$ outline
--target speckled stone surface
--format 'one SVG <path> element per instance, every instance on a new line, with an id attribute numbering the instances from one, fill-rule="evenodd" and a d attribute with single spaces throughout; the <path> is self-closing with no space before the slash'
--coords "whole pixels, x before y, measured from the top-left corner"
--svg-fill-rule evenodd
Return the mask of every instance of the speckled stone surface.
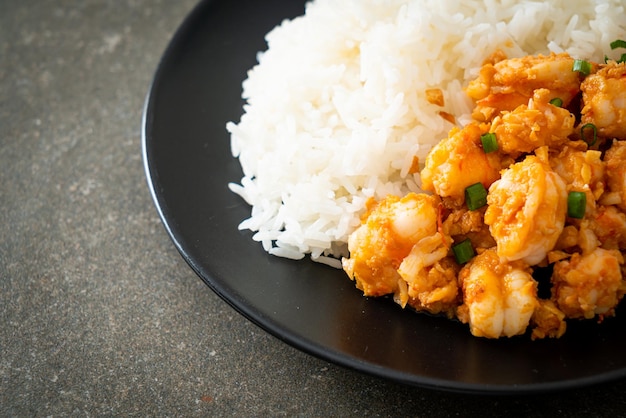
<path id="1" fill-rule="evenodd" d="M 404 386 L 346 370 L 295 350 L 248 322 L 208 289 L 179 256 L 161 224 L 150 197 L 141 160 L 140 130 L 143 101 L 158 61 L 172 34 L 196 1 L 134 0 L 117 1 L 93 0 L 26 0 L 0 2 L 0 416 L 411 416 L 415 417 L 483 415 L 489 413 L 511 416 L 624 416 L 626 412 L 626 381 L 550 395 L 526 397 L 488 397 L 447 393 Z"/>

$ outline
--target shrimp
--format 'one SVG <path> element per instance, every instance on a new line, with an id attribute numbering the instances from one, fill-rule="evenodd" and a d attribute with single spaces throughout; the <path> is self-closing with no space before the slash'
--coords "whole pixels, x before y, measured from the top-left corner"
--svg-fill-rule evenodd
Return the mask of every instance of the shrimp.
<path id="1" fill-rule="evenodd" d="M 604 194 L 606 181 L 605 176 L 606 171 L 605 162 L 601 160 L 602 152 L 595 150 L 586 150 L 586 145 L 581 141 L 571 141 L 572 146 L 566 145 L 557 155 L 553 155 L 550 159 L 550 165 L 554 170 L 565 182 L 568 186 L 568 191 L 576 191 L 586 193 L 586 205 L 584 218 L 589 219 L 595 216 L 597 208 L 597 200 Z"/>
<path id="2" fill-rule="evenodd" d="M 528 102 L 532 97 L 535 90 L 539 88 L 544 88 L 549 90 L 548 100 L 555 98 L 561 99 L 565 108 L 580 91 L 580 82 L 578 73 L 571 70 L 575 60 L 565 53 L 559 54 L 529 56 L 504 60 L 494 64 L 488 63 L 481 68 L 479 76 L 468 84 L 466 92 L 471 98 L 477 101 L 477 105 L 472 115 L 478 121 L 488 121 L 503 111 L 510 111 Z"/>
<path id="3" fill-rule="evenodd" d="M 582 116 L 581 120 L 582 124 L 592 123 L 596 126 L 598 134 L 604 137 L 626 139 L 626 63 L 618 63 L 610 60 L 607 65 L 600 68 L 597 72 L 586 77 L 581 86 L 582 96 L 584 105 L 581 111 Z"/>
<path id="4" fill-rule="evenodd" d="M 619 251 L 596 248 L 595 250 L 586 254 L 574 253 L 569 260 L 563 260 L 555 263 L 553 273 L 551 278 L 553 299 L 558 308 L 569 318 L 583 318 L 590 319 L 597 315 L 610 316 L 614 314 L 614 310 L 626 291 L 626 285 L 622 279 L 621 266 L 624 262 L 623 256 Z"/>
<path id="5" fill-rule="evenodd" d="M 342 260 L 343 268 L 350 278 L 356 281 L 356 286 L 367 296 L 379 296 L 398 292 L 403 281 L 397 270 L 414 245 L 423 238 L 437 234 L 438 210 L 438 197 L 412 193 L 403 197 L 389 196 L 378 203 L 370 202 L 362 221 L 362 225 L 349 236 L 348 243 L 350 257 Z"/>
<path id="6" fill-rule="evenodd" d="M 590 253 L 599 247 L 612 250 L 626 250 L 626 215 L 614 206 L 608 206 L 598 205 L 590 216 L 586 214 L 584 219 L 576 222 L 576 225 L 566 225 L 554 248 L 549 255 L 549 261 L 558 261 L 562 259 L 567 258 L 574 252 Z"/>
<path id="7" fill-rule="evenodd" d="M 477 256 L 464 267 L 459 274 L 459 280 L 462 286 L 463 300 L 461 311 L 466 310 L 467 315 L 460 315 L 460 319 L 469 323 L 471 333 L 475 336 L 491 338 L 510 337 L 524 333 L 538 304 L 537 293 L 537 283 L 532 277 L 530 270 L 525 263 L 519 261 L 511 263 L 503 262 L 492 248 Z"/>
<path id="8" fill-rule="evenodd" d="M 587 146 L 580 141 L 573 141 L 568 145 L 563 146 L 558 154 L 554 155 L 550 158 L 550 164 L 556 173 L 560 175 L 563 180 L 577 189 L 589 189 L 592 193 L 590 197 L 596 200 L 605 192 L 605 174 L 606 170 L 605 163 L 601 158 L 602 152 L 595 150 L 586 150 Z"/>
<path id="9" fill-rule="evenodd" d="M 597 237 L 603 248 L 610 249 L 626 250 L 626 215 L 614 206 L 599 206 L 594 216 L 589 221 L 589 228 Z"/>
<path id="10" fill-rule="evenodd" d="M 481 146 L 480 137 L 487 129 L 475 123 L 471 123 L 462 129 L 453 129 L 447 138 L 438 143 L 430 152 L 426 159 L 424 168 L 421 173 L 422 189 L 433 192 L 440 196 L 452 198 L 457 205 L 463 204 L 465 197 L 465 189 L 469 186 L 479 182 L 487 188 L 498 178 L 501 167 L 500 156 L 496 153 L 485 153 Z"/>
<path id="11" fill-rule="evenodd" d="M 626 164 L 623 163 L 626 161 L 626 142 L 622 141 L 614 140 L 610 149 L 606 151 L 604 160 L 606 165 L 606 176 L 609 193 L 602 199 L 611 203 L 616 204 L 621 210 L 626 210 Z"/>
<path id="12" fill-rule="evenodd" d="M 398 272 L 407 284 L 406 293 L 402 291 L 396 295 L 396 302 L 403 306 L 407 303 L 418 311 L 425 311 L 434 314 L 447 313 L 450 318 L 454 315 L 454 309 L 458 304 L 458 292 L 457 275 L 459 268 L 457 264 L 447 257 L 451 243 L 450 239 L 438 232 L 432 236 L 424 238 L 414 245 L 410 253 L 401 263 Z"/>
<path id="13" fill-rule="evenodd" d="M 490 131 L 495 133 L 500 149 L 505 153 L 515 156 L 531 152 L 536 148 L 544 146 L 557 147 L 569 141 L 568 136 L 574 132 L 575 116 L 567 110 L 549 103 L 551 92 L 546 89 L 539 89 L 534 92 L 531 100 L 527 104 L 522 104 L 510 112 L 506 112 L 493 120 Z"/>
<path id="14" fill-rule="evenodd" d="M 541 157 L 529 155 L 521 162 L 512 165 L 504 171 L 501 178 L 490 187 L 487 198 L 488 208 L 485 213 L 484 222 L 489 225 L 490 231 L 497 244 L 497 253 L 504 261 L 523 260 L 532 265 L 539 263 L 555 245 L 564 227 L 567 207 L 567 196 L 565 183 L 549 166 L 545 149 L 538 153 Z"/>

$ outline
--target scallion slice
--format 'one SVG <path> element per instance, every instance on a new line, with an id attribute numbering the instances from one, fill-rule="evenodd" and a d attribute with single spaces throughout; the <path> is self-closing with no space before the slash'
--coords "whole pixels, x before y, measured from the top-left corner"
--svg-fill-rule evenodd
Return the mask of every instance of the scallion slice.
<path id="1" fill-rule="evenodd" d="M 613 50 L 620 48 L 626 48 L 626 41 L 624 40 L 619 39 L 610 43 L 610 48 Z M 622 54 L 618 60 L 615 61 L 618 63 L 622 63 L 626 62 L 626 53 L 622 53 Z M 605 55 L 605 63 L 609 62 L 609 57 Z"/>
<path id="2" fill-rule="evenodd" d="M 486 133 L 480 136 L 483 147 L 484 152 L 487 153 L 493 152 L 498 150 L 498 146 L 497 139 L 495 133 Z"/>
<path id="3" fill-rule="evenodd" d="M 583 192 L 576 191 L 572 191 L 568 193 L 567 208 L 567 213 L 569 217 L 580 219 L 584 217 L 586 209 L 586 194 Z"/>
<path id="4" fill-rule="evenodd" d="M 487 195 L 488 193 L 483 184 L 479 182 L 467 187 L 465 190 L 465 198 L 468 209 L 472 210 L 476 210 L 486 205 L 487 203 Z"/>
<path id="5" fill-rule="evenodd" d="M 576 59 L 573 64 L 572 71 L 576 71 L 579 72 L 584 75 L 589 75 L 591 72 L 592 67 L 590 62 L 583 60 Z"/>
<path id="6" fill-rule="evenodd" d="M 465 264 L 475 256 L 475 252 L 473 247 L 469 238 L 452 246 L 452 250 L 455 258 L 458 264 Z"/>
<path id="7" fill-rule="evenodd" d="M 626 48 L 626 41 L 618 39 L 610 43 L 610 48 L 613 50 L 619 48 Z"/>
<path id="8" fill-rule="evenodd" d="M 550 100 L 549 103 L 557 107 L 561 107 L 563 104 L 563 100 L 557 97 Z"/>
<path id="9" fill-rule="evenodd" d="M 596 143 L 597 139 L 597 130 L 596 126 L 592 123 L 588 123 L 584 125 L 583 125 L 580 130 L 581 139 L 586 142 L 589 146 L 592 146 Z M 591 132 L 591 136 L 589 136 L 589 132 Z"/>

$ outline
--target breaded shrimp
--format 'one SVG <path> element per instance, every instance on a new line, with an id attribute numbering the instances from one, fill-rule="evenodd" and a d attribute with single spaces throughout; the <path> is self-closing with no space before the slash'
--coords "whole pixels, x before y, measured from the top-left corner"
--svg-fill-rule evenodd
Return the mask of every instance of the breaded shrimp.
<path id="1" fill-rule="evenodd" d="M 407 303 L 418 311 L 426 311 L 433 314 L 446 313 L 453 317 L 454 309 L 458 304 L 458 293 L 457 274 L 460 267 L 449 258 L 447 258 L 451 242 L 439 232 L 431 236 L 424 238 L 414 245 L 411 251 L 401 264 L 398 271 L 402 278 L 407 283 L 406 294 L 402 291 L 396 295 L 396 302 L 403 306 Z"/>
<path id="2" fill-rule="evenodd" d="M 601 159 L 602 152 L 595 150 L 582 150 L 587 146 L 581 141 L 571 141 L 572 146 L 565 145 L 559 153 L 550 157 L 550 164 L 553 169 L 566 183 L 569 191 L 574 191 L 586 193 L 586 199 L 585 218 L 591 218 L 595 215 L 597 204 L 597 200 L 604 194 L 606 181 L 605 176 L 605 163 Z"/>
<path id="3" fill-rule="evenodd" d="M 540 157 L 529 155 L 521 162 L 512 165 L 502 173 L 502 178 L 491 186 L 487 197 L 488 207 L 484 219 L 497 243 L 497 253 L 504 261 L 523 260 L 530 264 L 536 264 L 543 260 L 556 243 L 564 227 L 567 207 L 567 196 L 565 183 L 550 167 L 546 160 L 547 156 Z"/>
<path id="4" fill-rule="evenodd" d="M 397 270 L 414 245 L 422 239 L 437 234 L 438 208 L 438 197 L 411 193 L 402 198 L 391 196 L 377 203 L 371 203 L 368 208 L 368 212 L 363 216 L 362 225 L 349 236 L 348 245 L 351 257 L 342 259 L 343 268 L 351 279 L 355 280 L 357 288 L 361 289 L 366 296 L 380 296 L 397 292 L 402 279 Z"/>
<path id="5" fill-rule="evenodd" d="M 507 263 L 502 261 L 492 248 L 477 256 L 464 267 L 459 274 L 459 279 L 463 292 L 463 305 L 461 309 L 467 311 L 467 315 L 459 317 L 469 323 L 471 333 L 475 336 L 491 338 L 510 337 L 524 333 L 538 304 L 537 293 L 537 285 L 525 263 L 521 262 Z"/>
<path id="6" fill-rule="evenodd" d="M 563 180 L 577 189 L 581 189 L 588 187 L 592 192 L 592 197 L 597 200 L 603 193 L 605 189 L 605 162 L 601 159 L 602 153 L 596 150 L 586 150 L 586 145 L 579 141 L 573 141 L 568 145 L 564 145 L 559 152 L 550 156 L 550 164 L 556 173 L 560 175 Z"/>
<path id="7" fill-rule="evenodd" d="M 422 186 L 424 190 L 435 192 L 438 196 L 452 198 L 459 205 L 463 204 L 465 197 L 465 189 L 469 186 L 479 182 L 487 189 L 499 176 L 501 164 L 499 153 L 485 153 L 481 145 L 480 137 L 487 129 L 475 123 L 471 123 L 462 129 L 455 129 L 451 131 L 448 137 L 440 142 L 431 150 L 426 159 L 424 168 L 421 173 Z"/>
<path id="8" fill-rule="evenodd" d="M 590 319 L 597 315 L 609 316 L 614 314 L 614 309 L 623 296 L 626 286 L 622 278 L 621 265 L 625 262 L 620 251 L 597 248 L 588 254 L 575 253 L 569 260 L 563 260 L 555 263 L 553 274 L 551 280 L 553 287 L 553 299 L 557 306 L 569 318 L 583 318 Z"/>
<path id="9" fill-rule="evenodd" d="M 593 123 L 596 127 L 599 135 L 604 137 L 626 139 L 626 63 L 617 63 L 611 60 L 607 65 L 600 68 L 597 72 L 586 77 L 581 86 L 584 107 L 581 111 L 582 117 L 582 124 Z"/>
<path id="10" fill-rule="evenodd" d="M 626 215 L 614 206 L 605 206 L 599 205 L 595 214 L 589 221 L 589 228 L 595 235 L 604 249 L 611 249 L 626 250 Z"/>
<path id="11" fill-rule="evenodd" d="M 478 121 L 488 121 L 503 111 L 510 111 L 523 104 L 527 104 L 536 89 L 543 88 L 549 90 L 549 100 L 553 98 L 560 98 L 566 108 L 579 91 L 580 84 L 579 73 L 572 71 L 574 59 L 565 53 L 558 54 L 531 56 L 509 59 L 492 64 L 487 64 L 482 67 L 478 78 L 470 82 L 466 91 L 471 98 L 477 101 L 477 105 L 472 115 Z"/>
<path id="12" fill-rule="evenodd" d="M 574 132 L 575 116 L 566 109 L 550 104 L 551 92 L 546 89 L 539 89 L 534 92 L 532 99 L 527 104 L 523 104 L 511 111 L 498 116 L 493 120 L 490 131 L 495 133 L 499 147 L 502 151 L 515 157 L 523 153 L 528 153 L 539 147 L 546 146 L 557 147 L 569 141 L 568 136 Z"/>

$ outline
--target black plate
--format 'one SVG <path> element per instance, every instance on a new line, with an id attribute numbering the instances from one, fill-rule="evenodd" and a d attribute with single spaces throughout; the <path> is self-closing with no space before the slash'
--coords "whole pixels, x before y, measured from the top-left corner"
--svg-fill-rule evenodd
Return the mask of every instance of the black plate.
<path id="1" fill-rule="evenodd" d="M 310 261 L 291 261 L 267 255 L 258 243 L 252 241 L 250 232 L 239 232 L 236 225 L 249 216 L 250 208 L 227 188 L 228 182 L 239 182 L 242 176 L 239 164 L 230 154 L 229 136 L 224 128 L 227 121 L 238 121 L 242 113 L 241 84 L 247 72 L 256 62 L 256 52 L 266 48 L 264 34 L 284 19 L 304 13 L 304 2 L 291 0 L 217 0 L 201 2 L 180 27 L 163 56 L 146 102 L 143 124 L 144 160 L 148 179 L 156 206 L 168 232 L 183 257 L 208 286 L 243 315 L 275 336 L 300 349 L 323 359 L 367 373 L 405 383 L 454 391 L 493 393 L 526 393 L 565 389 L 626 377 L 626 314 L 597 325 L 591 322 L 572 323 L 563 339 L 530 342 L 526 337 L 494 341 L 472 337 L 465 325 L 445 319 L 404 311 L 388 299 L 364 298 L 342 272 Z"/>

